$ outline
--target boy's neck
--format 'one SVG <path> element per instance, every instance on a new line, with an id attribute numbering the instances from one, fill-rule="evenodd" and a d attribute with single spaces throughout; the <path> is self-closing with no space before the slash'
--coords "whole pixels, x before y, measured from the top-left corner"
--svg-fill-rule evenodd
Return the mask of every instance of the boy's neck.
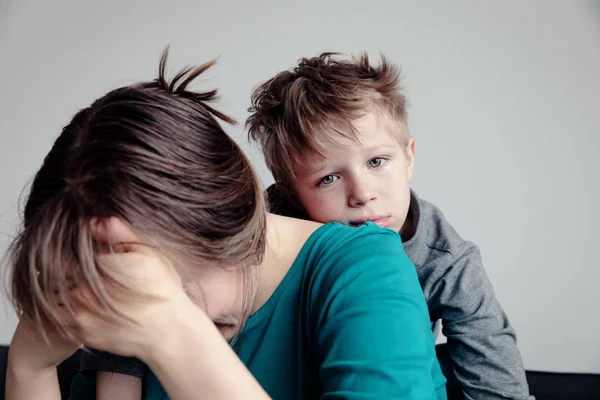
<path id="1" fill-rule="evenodd" d="M 407 242 L 409 240 L 414 236 L 415 232 L 416 224 L 414 220 L 414 213 L 411 206 L 409 209 L 404 223 L 400 229 L 399 233 L 403 242 Z"/>

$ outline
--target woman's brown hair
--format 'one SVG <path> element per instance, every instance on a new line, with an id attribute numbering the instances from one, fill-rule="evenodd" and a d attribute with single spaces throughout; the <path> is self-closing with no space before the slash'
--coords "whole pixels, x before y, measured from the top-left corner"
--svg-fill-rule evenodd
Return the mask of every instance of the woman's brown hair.
<path id="1" fill-rule="evenodd" d="M 234 124 L 232 119 L 213 108 L 211 104 L 217 97 L 216 91 L 196 92 L 187 89 L 191 82 L 216 62 L 211 61 L 199 66 L 182 70 L 169 81 L 166 76 L 167 48 L 161 57 L 158 79 L 113 90 L 76 114 L 57 139 L 34 178 L 25 207 L 22 229 L 9 250 L 12 300 L 18 313 L 34 318 L 45 331 L 67 333 L 68 319 L 63 311 L 73 307 L 68 289 L 76 285 L 87 287 L 101 303 L 110 304 L 105 288 L 106 276 L 97 262 L 99 246 L 93 239 L 90 224 L 115 216 L 128 223 L 144 241 L 157 247 L 166 254 L 174 254 L 185 259 L 216 263 L 225 267 L 255 264 L 261 261 L 265 247 L 266 214 L 263 196 L 256 176 L 247 158 L 235 142 L 223 131 L 217 119 Z"/>

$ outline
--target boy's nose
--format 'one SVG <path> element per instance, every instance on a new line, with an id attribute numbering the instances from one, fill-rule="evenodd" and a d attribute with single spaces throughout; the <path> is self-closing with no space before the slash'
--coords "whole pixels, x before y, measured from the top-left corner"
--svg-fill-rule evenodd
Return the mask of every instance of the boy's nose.
<path id="1" fill-rule="evenodd" d="M 372 189 L 367 185 L 359 183 L 353 185 L 348 196 L 349 204 L 352 207 L 359 207 L 364 205 L 375 199 L 375 195 Z"/>

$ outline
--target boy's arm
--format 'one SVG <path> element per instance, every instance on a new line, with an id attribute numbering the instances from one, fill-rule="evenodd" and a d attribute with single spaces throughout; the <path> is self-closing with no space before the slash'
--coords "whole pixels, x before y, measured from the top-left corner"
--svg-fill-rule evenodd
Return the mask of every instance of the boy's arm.
<path id="1" fill-rule="evenodd" d="M 134 376 L 117 373 L 98 371 L 96 381 L 96 400 L 141 400 L 142 392 L 142 380 Z"/>
<path id="2" fill-rule="evenodd" d="M 475 245 L 466 241 L 459 253 L 455 255 L 453 263 L 432 286 L 429 301 L 430 312 L 433 318 L 442 318 L 443 334 L 447 337 L 449 353 L 455 375 L 467 400 L 476 399 L 528 399 L 529 392 L 522 360 L 517 345 L 515 332 L 496 298 L 491 284 L 485 272 L 479 251 Z"/>

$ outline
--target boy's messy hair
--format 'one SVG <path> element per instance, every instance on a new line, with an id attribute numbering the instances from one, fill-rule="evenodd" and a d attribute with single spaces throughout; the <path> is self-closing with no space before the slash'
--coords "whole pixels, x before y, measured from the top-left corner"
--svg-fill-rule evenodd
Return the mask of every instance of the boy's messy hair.
<path id="1" fill-rule="evenodd" d="M 335 140 L 335 134 L 356 139 L 352 122 L 371 111 L 387 117 L 385 121 L 390 131 L 398 137 L 403 145 L 408 144 L 406 101 L 400 86 L 400 69 L 387 61 L 382 53 L 379 66 L 370 65 L 367 53 L 362 53 L 347 60 L 339 59 L 340 53 L 324 53 L 317 57 L 301 59 L 298 65 L 291 70 L 281 72 L 255 89 L 252 95 L 252 106 L 248 109 L 251 114 L 246 123 L 250 139 L 258 142 L 262 149 L 266 163 L 278 183 L 288 184 L 290 179 L 294 177 L 294 165 L 300 155 L 310 152 L 319 153 L 328 140 Z"/>
<path id="2" fill-rule="evenodd" d="M 167 48 L 161 58 L 158 77 L 154 80 L 113 90 L 76 114 L 57 139 L 34 178 L 25 207 L 22 230 L 9 249 L 11 296 L 18 314 L 33 318 L 44 332 L 70 335 L 70 324 L 76 308 L 88 307 L 99 302 L 110 307 L 111 303 L 106 284 L 111 279 L 97 258 L 104 245 L 95 241 L 91 225 L 116 216 L 130 225 L 144 242 L 180 260 L 217 263 L 226 267 L 260 263 L 265 249 L 266 213 L 263 195 L 257 178 L 248 160 L 236 143 L 223 131 L 217 119 L 234 124 L 232 119 L 213 108 L 210 104 L 217 96 L 216 91 L 194 92 L 187 89 L 190 83 L 214 64 L 214 60 L 199 66 L 182 70 L 171 81 L 166 78 Z M 81 304 L 70 295 L 73 287 L 86 287 L 97 301 Z"/>

